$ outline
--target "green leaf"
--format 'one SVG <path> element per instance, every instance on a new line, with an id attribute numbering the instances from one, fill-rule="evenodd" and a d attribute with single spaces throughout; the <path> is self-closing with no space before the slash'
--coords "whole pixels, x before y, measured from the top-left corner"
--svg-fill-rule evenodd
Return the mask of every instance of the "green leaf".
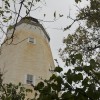
<path id="1" fill-rule="evenodd" d="M 72 95 L 70 92 L 64 92 L 61 97 L 62 97 L 62 100 L 75 100 L 74 99 Z M 72 99 L 72 98 L 73 98 L 73 99 Z"/>
<path id="2" fill-rule="evenodd" d="M 67 73 L 64 74 L 69 75 L 70 75 L 72 71 L 71 70 L 70 68 Z"/>
<path id="3" fill-rule="evenodd" d="M 44 87 L 44 83 L 42 82 L 41 82 L 36 85 L 38 86 L 35 86 L 35 90 L 39 90 L 43 88 Z"/>
<path id="4" fill-rule="evenodd" d="M 75 69 L 73 70 L 78 71 L 82 71 L 84 69 L 81 67 L 75 67 Z"/>
<path id="5" fill-rule="evenodd" d="M 50 78 L 50 81 L 55 80 L 57 77 L 54 73 Z"/>
<path id="6" fill-rule="evenodd" d="M 53 83 L 51 85 L 53 90 L 57 90 L 57 85 Z"/>
<path id="7" fill-rule="evenodd" d="M 56 67 L 54 71 L 59 73 L 63 71 L 64 70 L 60 67 Z"/>
<path id="8" fill-rule="evenodd" d="M 10 30 L 14 28 L 14 26 L 10 25 L 8 28 L 8 30 Z"/>
<path id="9" fill-rule="evenodd" d="M 91 68 L 90 66 L 84 66 L 83 69 L 87 74 L 88 74 L 88 73 Z"/>
<path id="10" fill-rule="evenodd" d="M 76 54 L 75 57 L 77 59 L 81 61 L 82 61 L 82 54 L 78 53 L 80 54 Z"/>
<path id="11" fill-rule="evenodd" d="M 59 76 L 58 76 L 55 81 L 59 84 L 62 84 L 63 83 L 63 79 Z"/>
<path id="12" fill-rule="evenodd" d="M 73 75 L 72 81 L 73 80 L 75 82 L 77 82 L 81 80 L 83 80 L 83 75 L 80 73 Z"/>
<path id="13" fill-rule="evenodd" d="M 86 87 L 87 87 L 89 80 L 90 79 L 86 77 L 82 82 L 82 85 Z"/>
<path id="14" fill-rule="evenodd" d="M 81 0 L 75 0 L 76 3 L 81 2 Z"/>
<path id="15" fill-rule="evenodd" d="M 94 59 L 91 59 L 90 62 L 90 66 L 91 66 L 95 67 L 96 65 L 96 63 Z"/>
<path id="16" fill-rule="evenodd" d="M 78 73 L 78 80 L 83 80 L 83 75 L 80 73 Z"/>
<path id="17" fill-rule="evenodd" d="M 5 22 L 5 23 L 9 21 L 6 19 L 2 21 Z"/>

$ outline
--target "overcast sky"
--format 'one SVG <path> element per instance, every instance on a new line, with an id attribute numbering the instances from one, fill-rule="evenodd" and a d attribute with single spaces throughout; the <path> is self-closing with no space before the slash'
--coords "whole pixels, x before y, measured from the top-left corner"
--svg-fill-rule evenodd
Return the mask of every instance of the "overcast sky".
<path id="1" fill-rule="evenodd" d="M 72 30 L 66 31 L 61 30 L 64 28 L 72 22 L 72 20 L 68 19 L 67 16 L 69 16 L 69 13 L 71 17 L 72 15 L 72 19 L 73 17 L 74 19 L 77 12 L 78 8 L 77 8 L 75 3 L 74 0 L 44 0 L 46 1 L 46 5 L 44 2 L 42 7 L 43 8 L 37 11 L 35 11 L 37 14 L 37 18 L 40 19 L 42 18 L 44 21 L 48 21 L 52 20 L 50 21 L 54 20 L 54 15 L 53 15 L 56 10 L 56 18 L 54 22 L 43 22 L 43 24 L 49 34 L 51 38 L 51 40 L 50 44 L 53 55 L 54 60 L 55 59 L 58 59 L 60 64 L 62 64 L 62 62 L 59 58 L 58 53 L 59 48 L 63 47 L 63 38 L 67 36 L 68 34 L 73 33 L 74 29 L 75 31 L 76 25 L 76 24 L 70 29 Z M 84 0 L 82 4 L 78 4 L 79 7 L 82 7 L 88 3 Z M 59 14 L 64 15 L 63 17 L 59 18 Z M 46 17 L 43 16 L 43 14 L 46 14 Z M 34 14 L 33 16 L 35 16 Z"/>
<path id="2" fill-rule="evenodd" d="M 73 9 L 75 6 L 74 0 L 58 0 L 60 1 L 56 0 L 46 0 L 46 5 L 45 2 L 41 9 L 38 10 L 34 12 L 33 16 L 36 16 L 36 18 L 41 19 L 43 19 L 45 21 L 51 21 L 56 20 L 53 22 L 41 22 L 44 26 L 46 30 L 50 36 L 51 39 L 50 44 L 54 60 L 55 59 L 56 59 L 60 60 L 58 54 L 59 47 L 60 49 L 63 45 L 62 41 L 65 36 L 68 36 L 66 35 L 70 32 L 68 31 L 69 32 L 65 31 L 64 33 L 63 29 L 68 25 L 71 23 L 67 18 L 67 17 L 69 14 L 70 13 L 74 18 L 75 13 L 75 9 Z M 54 12 L 56 12 L 56 18 L 54 18 Z M 63 17 L 59 18 L 59 14 L 63 15 Z M 42 15 L 46 14 L 46 16 L 45 17 Z M 36 15 L 37 12 L 37 17 Z M 41 6 L 41 3 L 40 4 Z"/>

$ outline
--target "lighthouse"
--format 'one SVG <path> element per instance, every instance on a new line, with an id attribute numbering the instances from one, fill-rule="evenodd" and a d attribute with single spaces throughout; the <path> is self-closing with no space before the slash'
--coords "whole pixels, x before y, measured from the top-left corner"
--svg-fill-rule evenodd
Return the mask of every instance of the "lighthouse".
<path id="1" fill-rule="evenodd" d="M 50 70 L 54 69 L 54 64 L 52 55 L 49 43 L 50 42 L 50 38 L 48 33 L 47 33 L 42 25 L 43 24 L 40 24 L 38 20 L 34 18 L 30 17 L 24 17 L 17 23 L 16 28 L 14 33 L 13 42 L 9 45 L 7 45 L 7 42 L 11 41 L 10 40 L 5 43 L 2 47 L 2 53 L 0 56 L 0 68 L 3 73 L 4 71 L 3 79 L 5 83 L 12 83 L 17 84 L 20 82 L 23 84 L 34 84 L 34 85 L 38 83 L 42 79 L 48 79 L 51 75 L 52 74 Z M 7 38 L 10 38 L 13 32 L 14 26 L 13 27 L 8 29 L 7 36 Z"/>

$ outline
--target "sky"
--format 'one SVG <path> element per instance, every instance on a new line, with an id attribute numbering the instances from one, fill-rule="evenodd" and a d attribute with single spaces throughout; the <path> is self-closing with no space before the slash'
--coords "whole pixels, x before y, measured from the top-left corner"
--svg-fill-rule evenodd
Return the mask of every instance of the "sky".
<path id="1" fill-rule="evenodd" d="M 50 44 L 51 50 L 53 55 L 53 59 L 57 59 L 59 62 L 59 64 L 63 64 L 61 59 L 60 59 L 58 50 L 63 47 L 64 43 L 63 45 L 63 38 L 66 37 L 68 36 L 66 35 L 73 33 L 77 25 L 76 23 L 74 26 L 70 29 L 72 30 L 64 31 L 63 30 L 64 28 L 72 22 L 72 20 L 68 19 L 69 14 L 71 16 L 73 17 L 71 18 L 75 18 L 76 13 L 77 15 L 77 10 L 78 10 L 74 1 L 75 0 L 42 0 L 42 1 L 36 4 L 35 4 L 34 8 L 32 8 L 33 11 L 29 14 L 33 17 L 39 19 L 40 23 L 43 25 L 47 32 L 50 36 L 51 39 Z M 83 3 L 77 5 L 80 7 L 82 7 L 88 3 L 84 0 Z M 25 11 L 23 9 L 21 12 L 22 17 L 23 16 L 25 15 Z M 63 17 L 59 17 L 59 13 L 61 15 L 63 15 Z M 56 17 L 54 17 L 54 12 L 56 13 Z M 15 7 L 18 8 L 18 5 Z M 17 11 L 20 9 L 16 9 Z M 45 14 L 45 18 L 44 16 Z"/>
<path id="2" fill-rule="evenodd" d="M 42 22 L 40 21 L 44 26 L 46 30 L 50 36 L 51 39 L 50 44 L 53 56 L 53 58 L 58 60 L 59 64 L 61 65 L 63 64 L 61 59 L 60 58 L 58 50 L 61 48 L 63 48 L 63 38 L 66 37 L 68 36 L 66 35 L 73 33 L 76 28 L 77 24 L 73 25 L 74 26 L 70 29 L 72 30 L 64 31 L 63 30 L 66 26 L 71 24 L 72 20 L 70 19 L 68 19 L 69 14 L 74 20 L 76 14 L 77 14 L 78 7 L 77 9 L 76 4 L 74 1 L 75 0 L 58 0 L 60 1 L 56 0 L 45 0 L 44 5 L 43 3 L 42 9 L 40 9 L 37 11 L 36 12 L 38 16 L 35 18 L 39 19 L 43 19 L 45 21 L 51 21 L 56 20 L 53 22 Z M 87 4 L 87 1 L 84 0 L 81 4 L 78 4 L 79 7 L 82 7 Z M 56 18 L 54 18 L 54 12 L 56 12 Z M 59 18 L 59 14 L 62 15 L 64 16 L 60 18 Z M 44 18 L 43 14 L 47 14 L 46 15 Z M 35 16 L 34 14 L 33 16 Z"/>
<path id="3" fill-rule="evenodd" d="M 47 32 L 50 36 L 51 40 L 50 43 L 51 49 L 53 56 L 53 58 L 58 60 L 61 65 L 62 63 L 62 62 L 60 58 L 59 59 L 59 54 L 58 50 L 63 46 L 63 38 L 67 36 L 68 35 L 70 31 L 64 32 L 63 29 L 72 22 L 71 20 L 67 20 L 67 16 L 69 15 L 69 12 L 74 18 L 75 14 L 75 9 L 71 9 L 74 7 L 75 7 L 75 2 L 72 2 L 75 0 L 63 0 L 65 1 L 59 0 L 60 1 L 56 0 L 49 0 L 47 1 L 48 0 L 44 1 L 47 3 L 45 4 L 44 2 L 44 6 L 43 4 L 42 9 L 40 9 L 34 12 L 35 13 L 31 15 L 36 16 L 37 19 L 42 19 L 45 21 L 43 22 L 44 21 L 40 21 L 42 25 L 43 25 Z M 56 18 L 54 18 L 54 12 L 56 12 Z M 59 14 L 62 15 L 64 16 L 60 18 L 59 18 Z M 45 22 L 46 21 L 54 21 L 52 22 Z M 44 15 L 44 14 L 46 14 L 45 18 Z M 41 6 L 41 3 L 40 4 Z"/>

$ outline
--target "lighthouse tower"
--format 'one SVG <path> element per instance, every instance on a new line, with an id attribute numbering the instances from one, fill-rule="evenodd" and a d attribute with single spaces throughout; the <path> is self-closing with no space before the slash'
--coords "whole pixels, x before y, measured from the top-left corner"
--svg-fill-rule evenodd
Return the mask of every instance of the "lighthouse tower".
<path id="1" fill-rule="evenodd" d="M 7 83 L 11 83 L 9 82 L 16 84 L 20 82 L 24 84 L 34 84 L 34 85 L 38 83 L 42 77 L 42 79 L 47 79 L 50 77 L 51 73 L 50 69 L 51 70 L 54 69 L 54 64 L 50 47 L 49 45 L 50 39 L 49 35 L 48 35 L 43 26 L 39 23 L 37 19 L 30 17 L 23 17 L 17 24 L 16 29 L 14 35 L 13 41 L 10 45 L 6 45 L 6 42 L 2 47 L 2 53 L 0 56 L 0 68 L 3 73 L 4 71 L 4 82 Z M 8 38 L 12 35 L 13 29 L 14 28 L 9 28 L 7 34 L 7 38 Z"/>

